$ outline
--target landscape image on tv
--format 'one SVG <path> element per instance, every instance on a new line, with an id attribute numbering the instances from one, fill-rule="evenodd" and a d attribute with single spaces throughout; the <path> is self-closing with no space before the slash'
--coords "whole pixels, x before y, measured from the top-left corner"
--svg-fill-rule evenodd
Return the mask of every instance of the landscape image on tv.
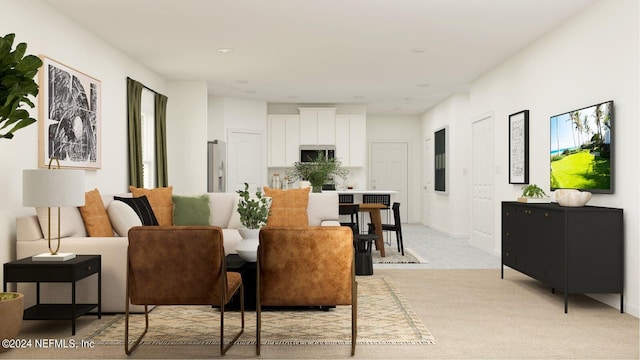
<path id="1" fill-rule="evenodd" d="M 554 116 L 550 120 L 550 164 L 551 169 L 550 180 L 551 190 L 560 189 L 576 189 L 602 193 L 612 192 L 611 180 L 612 168 L 611 144 L 613 112 L 613 102 L 609 101 L 581 109 Z"/>

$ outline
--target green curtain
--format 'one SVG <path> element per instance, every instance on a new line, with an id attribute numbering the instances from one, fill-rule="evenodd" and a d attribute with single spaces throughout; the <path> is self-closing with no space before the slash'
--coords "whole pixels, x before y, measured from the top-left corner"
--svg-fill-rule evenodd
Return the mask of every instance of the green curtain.
<path id="1" fill-rule="evenodd" d="M 129 178 L 130 185 L 137 187 L 143 187 L 143 172 L 142 151 L 141 128 L 141 102 L 142 92 L 144 85 L 130 78 L 127 78 L 127 97 L 128 119 L 128 134 L 129 156 Z"/>
<path id="2" fill-rule="evenodd" d="M 166 137 L 166 107 L 168 98 L 162 94 L 156 93 L 155 96 L 155 131 L 156 165 L 156 171 L 157 187 L 164 187 L 168 186 L 168 173 L 167 160 Z"/>

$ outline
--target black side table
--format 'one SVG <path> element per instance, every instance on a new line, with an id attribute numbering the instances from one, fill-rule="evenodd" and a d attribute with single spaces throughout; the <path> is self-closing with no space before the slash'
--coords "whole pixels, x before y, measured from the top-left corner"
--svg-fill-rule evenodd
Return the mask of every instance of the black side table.
<path id="1" fill-rule="evenodd" d="M 373 265 L 371 249 L 373 241 L 379 238 L 379 236 L 375 234 L 360 234 L 354 236 L 353 243 L 355 251 L 355 271 L 356 275 L 373 275 Z"/>
<path id="2" fill-rule="evenodd" d="M 7 282 L 37 282 L 37 300 L 36 305 L 24 310 L 23 320 L 72 320 L 72 335 L 75 335 L 76 326 L 76 319 L 97 307 L 98 318 L 101 319 L 101 255 L 78 255 L 73 259 L 65 261 L 34 261 L 29 257 L 4 264 L 4 291 L 7 291 Z M 72 284 L 72 304 L 40 304 L 40 283 L 49 283 L 51 282 L 68 282 Z M 76 282 L 93 274 L 97 274 L 98 287 L 97 292 L 97 303 L 89 304 L 76 304 Z"/>
<path id="3" fill-rule="evenodd" d="M 244 260 L 237 254 L 228 254 L 225 259 L 227 271 L 237 272 L 241 274 L 244 288 L 245 298 L 245 310 L 256 310 L 256 280 L 257 262 L 248 262 Z M 240 309 L 240 303 L 239 296 L 238 294 L 232 298 L 225 308 L 231 310 Z"/>

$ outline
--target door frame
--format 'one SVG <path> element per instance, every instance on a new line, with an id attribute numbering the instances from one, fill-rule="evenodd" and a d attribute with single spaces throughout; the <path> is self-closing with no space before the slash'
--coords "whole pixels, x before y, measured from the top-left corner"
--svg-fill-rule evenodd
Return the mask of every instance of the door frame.
<path id="1" fill-rule="evenodd" d="M 266 160 L 266 137 L 264 131 L 260 130 L 253 129 L 227 128 L 227 134 L 226 138 L 227 148 L 227 168 L 225 172 L 225 179 L 227 186 L 227 192 L 235 191 L 235 189 L 230 189 L 234 184 L 231 183 L 229 177 L 229 165 L 230 165 L 228 160 L 229 156 L 230 144 L 232 143 L 228 140 L 232 134 L 248 134 L 259 135 L 260 139 L 260 157 L 259 161 L 260 161 L 259 169 L 260 173 L 259 177 L 263 183 L 255 184 L 261 188 L 263 185 L 268 184 L 267 179 Z"/>

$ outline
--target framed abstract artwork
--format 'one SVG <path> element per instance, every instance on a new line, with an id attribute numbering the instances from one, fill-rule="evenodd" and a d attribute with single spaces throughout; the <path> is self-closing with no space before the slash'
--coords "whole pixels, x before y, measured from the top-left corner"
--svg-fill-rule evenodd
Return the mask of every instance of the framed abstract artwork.
<path id="1" fill-rule="evenodd" d="M 509 115 L 509 184 L 529 184 L 529 178 L 529 110 L 525 110 Z"/>
<path id="2" fill-rule="evenodd" d="M 39 83 L 40 87 L 39 98 L 39 167 L 47 167 L 51 158 L 57 158 L 62 168 L 72 168 L 97 169 L 101 168 L 101 85 L 100 81 L 79 71 L 62 64 L 45 56 L 41 56 L 43 65 L 39 73 Z"/>
<path id="3" fill-rule="evenodd" d="M 448 141 L 447 126 L 434 132 L 434 190 L 439 193 L 448 193 L 447 184 L 447 174 L 448 160 L 447 153 Z"/>

